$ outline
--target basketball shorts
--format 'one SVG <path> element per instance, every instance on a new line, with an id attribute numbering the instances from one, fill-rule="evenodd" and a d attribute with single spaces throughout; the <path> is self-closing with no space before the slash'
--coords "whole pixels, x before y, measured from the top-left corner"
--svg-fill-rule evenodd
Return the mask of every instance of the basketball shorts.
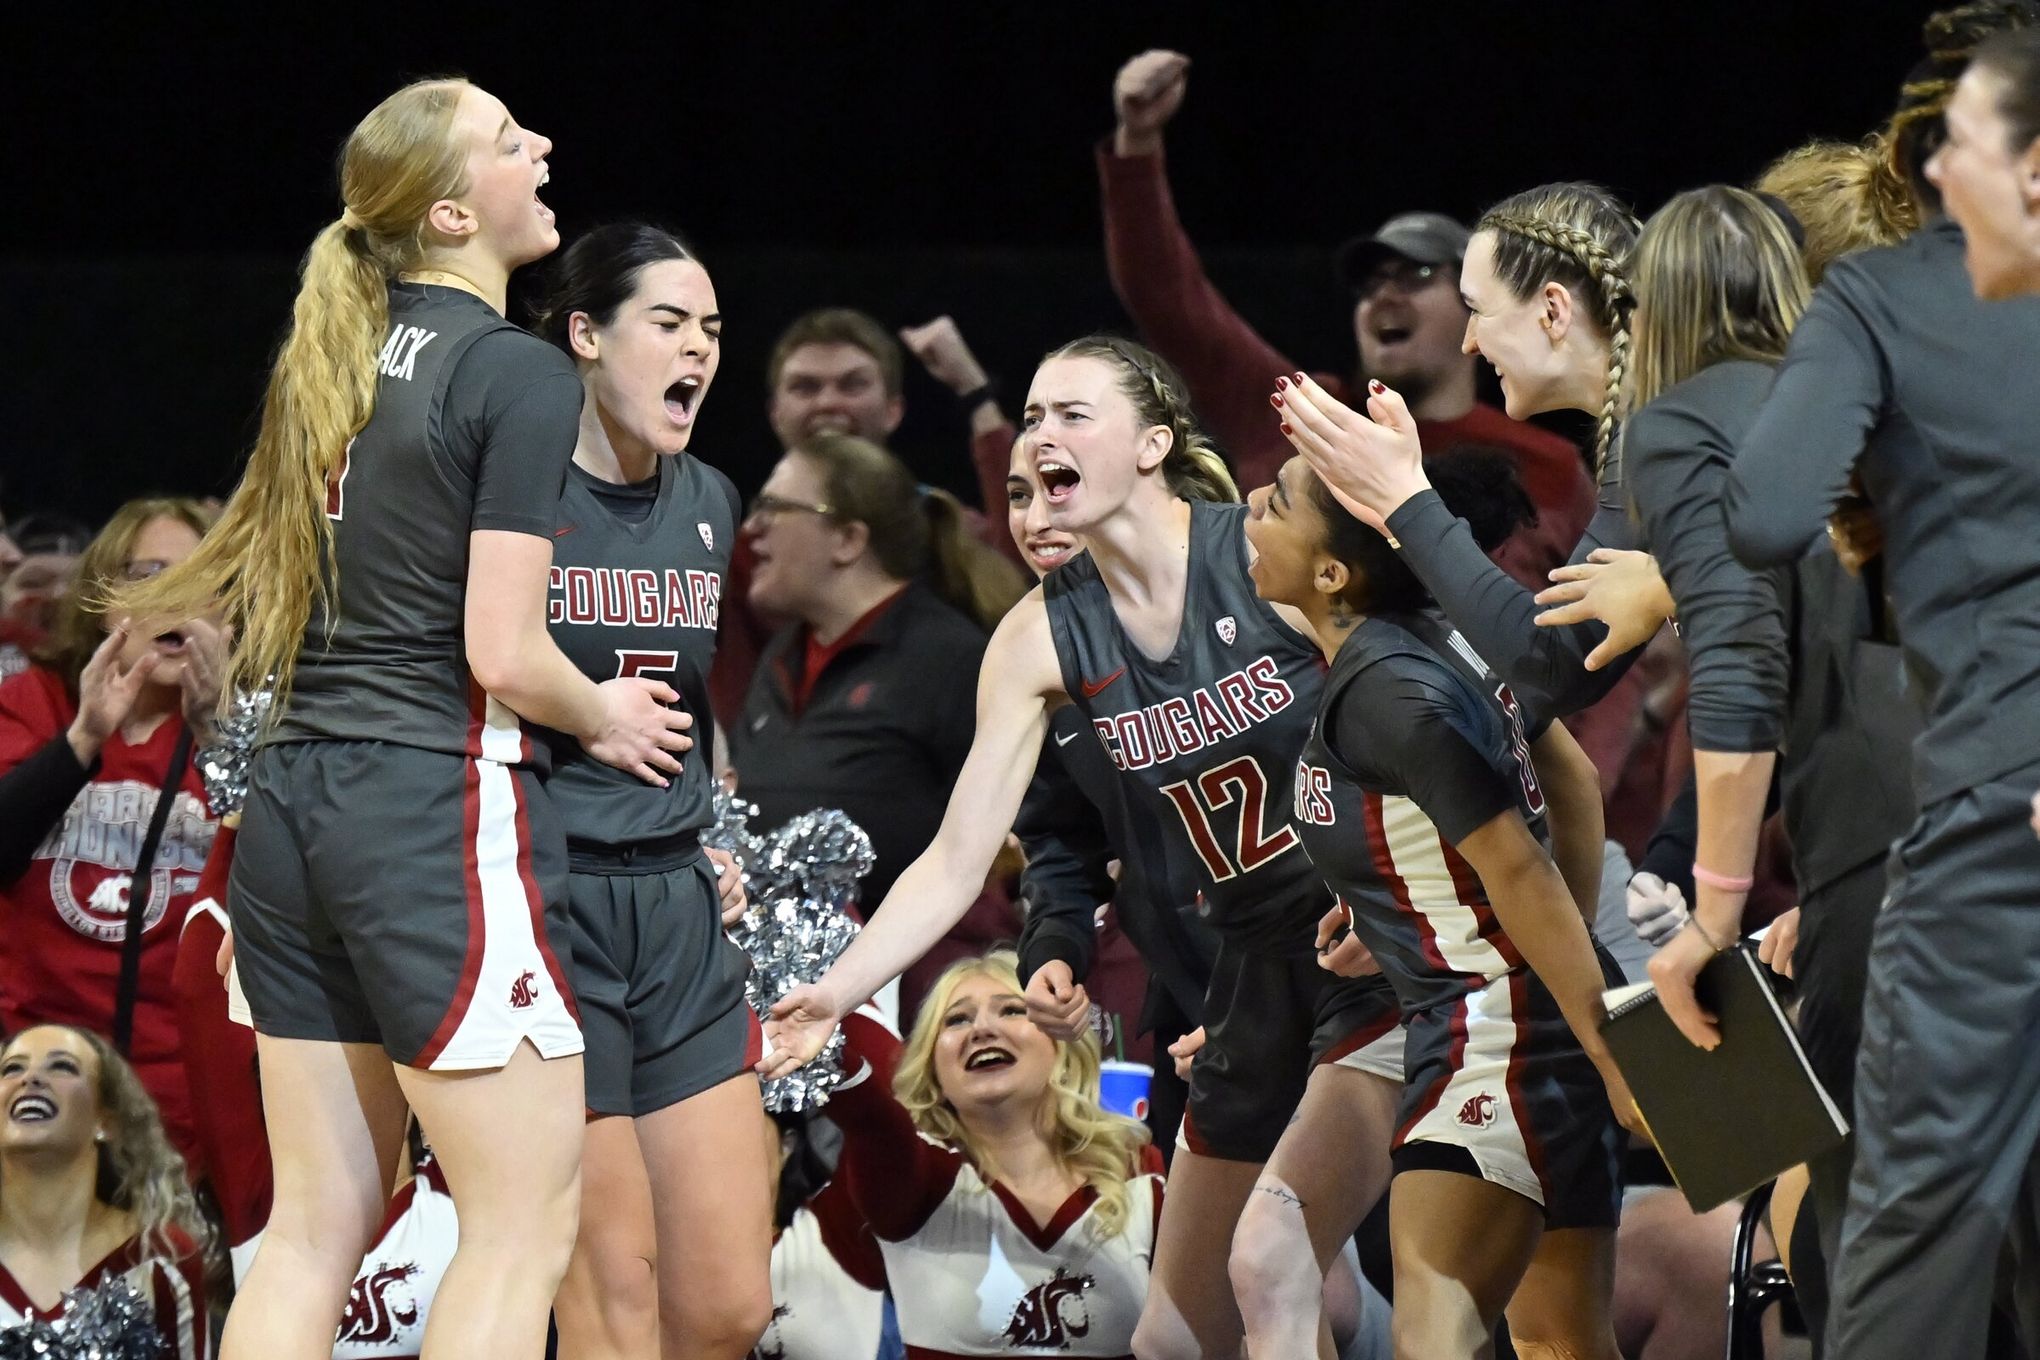
<path id="1" fill-rule="evenodd" d="M 526 1040 L 546 1059 L 579 1054 L 583 1042 L 564 964 L 568 935 L 565 841 L 534 772 L 488 760 L 381 742 L 322 741 L 268 745 L 255 754 L 228 892 L 238 971 L 257 1032 L 274 1037 L 380 1045 L 395 1062 L 437 1070 L 484 1070 L 503 1066 Z"/>

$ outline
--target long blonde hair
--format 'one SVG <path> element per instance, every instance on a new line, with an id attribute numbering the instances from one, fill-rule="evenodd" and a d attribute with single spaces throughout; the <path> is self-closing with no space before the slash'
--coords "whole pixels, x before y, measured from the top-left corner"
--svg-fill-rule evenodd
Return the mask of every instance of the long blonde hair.
<path id="1" fill-rule="evenodd" d="M 1629 261 L 1639 227 L 1629 207 L 1601 186 L 1579 182 L 1558 182 L 1527 190 L 1497 203 L 1480 218 L 1474 231 L 1495 233 L 1494 266 L 1497 275 L 1519 301 L 1528 299 L 1548 282 L 1560 283 L 1582 300 L 1588 314 L 1607 340 L 1608 364 L 1603 404 L 1598 413 L 1595 434 L 1595 466 L 1598 477 L 1605 474 L 1627 368 L 1634 297 L 1630 286 Z"/>
<path id="2" fill-rule="evenodd" d="M 1798 248 L 1778 214 L 1754 194 L 1741 188 L 1714 185 L 1679 193 L 1649 219 L 1638 240 L 1632 274 L 1637 304 L 1627 401 L 1631 410 L 1643 407 L 1667 390 L 1708 366 L 1734 358 L 1774 364 L 1782 358 L 1794 326 L 1807 305 L 1809 290 Z"/>
<path id="3" fill-rule="evenodd" d="M 1130 1206 L 1127 1187 L 1150 1135 L 1144 1125 L 1104 1110 L 1099 1103 L 1100 1054 L 1095 1036 L 1087 1034 L 1079 1042 L 1056 1041 L 1057 1056 L 1044 1098 L 1040 1124 L 1059 1164 L 1094 1190 L 1101 1234 L 1114 1236 L 1126 1228 Z M 966 1154 L 981 1171 L 991 1166 L 986 1152 L 978 1146 L 943 1094 L 934 1069 L 934 1054 L 943 1015 L 960 983 L 973 976 L 985 976 L 1021 996 L 1017 954 L 998 949 L 979 958 L 966 958 L 948 968 L 933 986 L 905 1043 L 894 1081 L 895 1094 L 921 1132 Z"/>
<path id="4" fill-rule="evenodd" d="M 825 501 L 837 523 L 860 522 L 866 526 L 870 552 L 884 571 L 897 580 L 925 579 L 938 595 L 990 632 L 1030 585 L 1013 563 L 980 541 L 968 527 L 961 504 L 946 491 L 919 485 L 911 471 L 894 455 L 865 437 L 830 431 L 808 437 L 789 452 L 811 461 L 822 474 Z"/>
<path id="5" fill-rule="evenodd" d="M 206 1252 L 212 1248 L 212 1231 L 201 1212 L 191 1188 L 184 1159 L 170 1143 L 156 1105 L 130 1064 L 99 1034 L 68 1025 L 50 1025 L 76 1037 L 96 1058 L 99 1073 L 96 1094 L 107 1136 L 97 1147 L 96 1199 L 132 1215 L 136 1222 L 136 1235 L 145 1257 L 170 1264 L 197 1251 Z"/>
<path id="6" fill-rule="evenodd" d="M 81 554 L 73 584 L 58 604 L 48 640 L 36 650 L 35 659 L 61 676 L 68 692 L 75 696 L 83 669 L 107 635 L 105 602 L 122 580 L 122 570 L 144 528 L 157 519 L 172 519 L 187 526 L 203 539 L 211 527 L 211 515 L 199 502 L 186 498 L 155 497 L 131 500 L 122 505 Z"/>
<path id="7" fill-rule="evenodd" d="M 1095 358 L 1111 364 L 1120 371 L 1119 389 L 1134 406 L 1137 422 L 1144 428 L 1163 427 L 1171 432 L 1171 445 L 1162 462 L 1162 473 L 1173 494 L 1185 500 L 1229 503 L 1241 500 L 1237 485 L 1220 451 L 1203 429 L 1190 406 L 1186 383 L 1172 365 L 1149 348 L 1119 336 L 1095 333 L 1067 343 L 1044 357 L 1044 361 L 1064 357 Z"/>
<path id="8" fill-rule="evenodd" d="M 292 321 L 272 368 L 258 433 L 246 471 L 214 530 L 185 563 L 120 594 L 116 607 L 140 617 L 182 619 L 222 606 L 237 635 L 220 687 L 224 696 L 255 687 L 272 674 L 280 710 L 316 599 L 327 619 L 333 619 L 332 528 L 326 509 L 329 484 L 342 465 L 346 448 L 371 418 L 376 392 L 376 361 L 389 325 L 388 287 L 392 278 L 425 262 L 425 216 L 433 203 L 465 191 L 467 151 L 453 134 L 455 114 L 468 82 L 451 78 L 416 81 L 386 98 L 357 125 L 343 147 L 339 166 L 343 215 L 320 231 L 304 258 Z"/>

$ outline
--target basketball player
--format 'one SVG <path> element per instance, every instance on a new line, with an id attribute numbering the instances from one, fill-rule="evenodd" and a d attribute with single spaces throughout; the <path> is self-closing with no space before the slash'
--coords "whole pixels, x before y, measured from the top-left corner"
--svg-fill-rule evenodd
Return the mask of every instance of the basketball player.
<path id="1" fill-rule="evenodd" d="M 882 910 L 831 971 L 775 1006 L 768 1076 L 811 1058 L 840 1017 L 930 946 L 965 910 L 1026 792 L 1053 709 L 1075 704 L 1113 762 L 1140 850 L 1134 857 L 1155 901 L 1196 904 L 1220 938 L 1186 1118 L 1136 1347 L 1144 1357 L 1226 1353 L 1238 1346 L 1242 1325 L 1226 1266 L 1233 1226 L 1290 1114 L 1348 1148 L 1345 1156 L 1267 1170 L 1299 1202 L 1369 1206 L 1381 1189 L 1400 1042 L 1392 1000 L 1380 979 L 1336 980 L 1316 966 L 1311 932 L 1331 901 L 1288 821 L 1289 783 L 1324 667 L 1298 616 L 1261 603 L 1248 581 L 1243 519 L 1222 462 L 1194 422 L 1172 370 L 1138 344 L 1092 336 L 1051 353 L 1036 373 L 1025 412 L 1026 438 L 1056 528 L 1081 535 L 1089 551 L 1059 568 L 1007 616 L 994 636 L 980 678 L 977 734 L 936 840 L 895 885 L 893 916 Z M 1357 1222 L 1312 1222 L 1319 1272 Z"/>
<path id="2" fill-rule="evenodd" d="M 723 908 L 743 909 L 741 874 L 723 852 L 703 852 L 698 835 L 712 823 L 710 762 L 690 760 L 667 788 L 653 788 L 592 758 L 571 736 L 550 734 L 554 770 L 547 787 L 566 829 L 576 990 L 588 1045 L 583 1196 L 602 1210 L 584 1218 L 556 1315 L 565 1354 L 738 1360 L 770 1317 L 771 1171 L 758 1135 L 757 1022 L 743 996 L 749 960 L 722 932 Z M 713 724 L 706 696 L 722 587 L 740 515 L 730 480 L 686 451 L 719 363 L 722 320 L 712 282 L 700 262 L 670 233 L 638 222 L 596 227 L 562 255 L 537 330 L 575 360 L 585 391 L 578 441 L 560 502 L 547 614 L 553 639 L 590 680 L 649 675 L 676 687 L 703 743 Z"/>
<path id="3" fill-rule="evenodd" d="M 345 213 L 315 238 L 246 474 L 213 533 L 188 560 L 134 588 L 121 606 L 138 618 L 185 617 L 220 603 L 239 631 L 222 682 L 228 693 L 274 675 L 281 713 L 254 760 L 229 895 L 240 973 L 256 1026 L 276 1184 L 270 1226 L 225 1330 L 224 1360 L 326 1360 L 359 1263 L 380 1228 L 408 1105 L 431 1133 L 463 1227 L 423 1343 L 424 1357 L 537 1360 L 576 1229 L 582 1114 L 581 1036 L 566 980 L 565 841 L 538 779 L 543 757 L 519 717 L 574 734 L 599 758 L 664 785 L 688 742 L 672 688 L 641 676 L 595 685 L 545 635 L 545 590 L 561 481 L 575 442 L 581 385 L 562 355 L 502 319 L 510 272 L 556 248 L 553 214 L 538 198 L 551 142 L 520 126 L 498 99 L 460 80 L 415 83 L 385 100 L 350 135 L 339 166 Z"/>
<path id="4" fill-rule="evenodd" d="M 1251 499 L 1255 581 L 1265 597 L 1296 607 L 1310 620 L 1332 669 L 1295 780 L 1297 824 L 1309 851 L 1397 991 L 1407 1024 L 1406 1081 L 1397 1115 L 1391 1211 L 1397 1354 L 1481 1354 L 1505 1305 L 1518 1352 L 1616 1360 L 1611 1311 L 1619 1186 L 1615 1108 L 1630 1110 L 1629 1095 L 1598 1034 L 1601 989 L 1621 973 L 1591 940 L 1601 858 L 1600 794 L 1594 768 L 1562 726 L 1524 714 L 1508 685 L 1480 660 L 1381 534 L 1345 511 L 1300 455 Z M 1479 530 L 1480 468 L 1433 465 L 1428 475 L 1449 509 Z M 1546 779 L 1553 810 L 1546 844 Z"/>

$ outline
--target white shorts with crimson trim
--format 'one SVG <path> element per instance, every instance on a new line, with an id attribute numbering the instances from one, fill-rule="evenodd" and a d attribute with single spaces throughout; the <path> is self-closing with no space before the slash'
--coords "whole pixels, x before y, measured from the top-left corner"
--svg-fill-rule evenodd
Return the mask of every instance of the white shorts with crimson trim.
<path id="1" fill-rule="evenodd" d="M 1523 1195 L 1544 1208 L 1548 1228 L 1614 1226 L 1619 1216 L 1619 1131 L 1598 1072 L 1580 1047 L 1546 988 L 1528 970 L 1519 968 L 1459 998 L 1414 1014 L 1407 1020 L 1406 1081 L 1392 1147 L 1395 1170 L 1439 1169 L 1464 1171 Z"/>

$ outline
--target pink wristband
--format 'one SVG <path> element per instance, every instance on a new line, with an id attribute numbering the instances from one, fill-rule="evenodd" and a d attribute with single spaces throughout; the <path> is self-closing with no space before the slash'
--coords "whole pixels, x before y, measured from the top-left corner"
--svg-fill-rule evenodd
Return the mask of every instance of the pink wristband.
<path id="1" fill-rule="evenodd" d="M 1749 892 L 1754 884 L 1754 876 L 1732 877 L 1709 870 L 1696 861 L 1692 866 L 1692 875 L 1695 882 L 1726 892 Z"/>

